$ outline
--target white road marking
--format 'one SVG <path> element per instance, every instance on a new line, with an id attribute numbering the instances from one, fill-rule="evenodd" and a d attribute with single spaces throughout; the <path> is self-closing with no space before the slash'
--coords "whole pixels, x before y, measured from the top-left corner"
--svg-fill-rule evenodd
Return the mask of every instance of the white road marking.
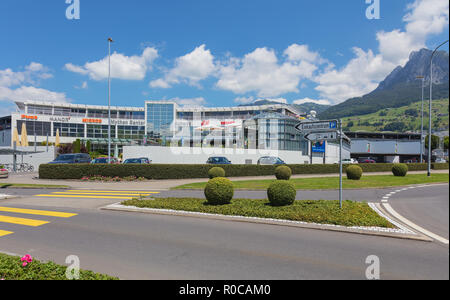
<path id="1" fill-rule="evenodd" d="M 426 235 L 447 245 L 449 244 L 449 241 L 446 239 L 423 228 L 413 223 L 399 214 L 388 204 L 383 204 L 383 205 L 389 213 L 399 220 L 403 223 L 416 230 Z"/>

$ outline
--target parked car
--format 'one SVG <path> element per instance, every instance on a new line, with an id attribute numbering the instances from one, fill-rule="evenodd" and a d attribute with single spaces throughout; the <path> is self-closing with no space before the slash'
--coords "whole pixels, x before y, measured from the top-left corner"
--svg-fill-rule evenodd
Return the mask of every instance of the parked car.
<path id="1" fill-rule="evenodd" d="M 268 156 L 264 157 L 262 157 L 258 160 L 257 164 L 260 165 L 285 165 L 286 163 L 278 157 Z"/>
<path id="2" fill-rule="evenodd" d="M 87 164 L 91 163 L 91 158 L 89 154 L 64 154 L 59 156 L 53 161 L 48 164 Z"/>
<path id="3" fill-rule="evenodd" d="M 8 178 L 9 176 L 9 171 L 6 169 L 2 167 L 0 170 L 0 178 Z"/>
<path id="4" fill-rule="evenodd" d="M 206 163 L 209 164 L 226 165 L 231 164 L 231 160 L 230 162 L 226 157 L 210 157 L 207 161 Z"/>
<path id="5" fill-rule="evenodd" d="M 120 164 L 119 160 L 117 158 L 113 158 L 103 157 L 102 158 L 98 158 L 93 160 L 91 163 L 94 164 L 108 164 L 110 160 L 110 164 Z"/>
<path id="6" fill-rule="evenodd" d="M 343 159 L 342 162 L 344 164 L 358 164 L 358 161 L 352 158 L 348 159 Z"/>
<path id="7" fill-rule="evenodd" d="M 364 164 L 374 164 L 377 162 L 374 160 L 370 159 L 367 159 L 363 160 L 359 163 Z"/>
<path id="8" fill-rule="evenodd" d="M 123 162 L 123 164 L 150 164 L 153 162 L 147 158 L 131 158 L 133 159 L 128 159 Z"/>
<path id="9" fill-rule="evenodd" d="M 437 158 L 435 161 L 435 163 L 447 163 L 447 161 L 443 158 Z"/>

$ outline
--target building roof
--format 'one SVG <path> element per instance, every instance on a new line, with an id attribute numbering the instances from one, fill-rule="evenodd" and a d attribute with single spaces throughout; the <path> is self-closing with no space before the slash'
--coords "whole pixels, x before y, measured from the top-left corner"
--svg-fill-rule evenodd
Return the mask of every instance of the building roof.
<path id="1" fill-rule="evenodd" d="M 25 106 L 29 105 L 44 106 L 49 107 L 68 108 L 81 109 L 104 110 L 108 110 L 109 106 L 87 105 L 78 104 L 64 103 L 60 103 L 40 101 L 15 101 L 16 104 L 21 111 L 25 110 Z M 115 106 L 111 106 L 111 110 L 130 111 L 145 111 L 145 107 L 127 107 Z"/>

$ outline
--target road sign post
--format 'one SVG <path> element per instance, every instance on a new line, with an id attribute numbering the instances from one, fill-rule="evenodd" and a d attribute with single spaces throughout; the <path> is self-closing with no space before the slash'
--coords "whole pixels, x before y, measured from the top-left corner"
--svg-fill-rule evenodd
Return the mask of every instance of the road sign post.
<path id="1" fill-rule="evenodd" d="M 312 142 L 317 141 L 335 141 L 339 140 L 339 203 L 341 210 L 343 207 L 343 163 L 342 158 L 343 146 L 343 142 L 344 134 L 342 130 L 342 120 L 332 120 L 328 121 L 303 122 L 297 125 L 296 129 L 304 134 L 306 139 Z M 311 165 L 312 163 L 312 148 L 311 150 Z"/>

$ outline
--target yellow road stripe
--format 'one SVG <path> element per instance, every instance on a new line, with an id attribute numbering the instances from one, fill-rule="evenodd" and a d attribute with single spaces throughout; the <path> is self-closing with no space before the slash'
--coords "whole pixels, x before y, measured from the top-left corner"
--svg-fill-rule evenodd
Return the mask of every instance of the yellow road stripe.
<path id="1" fill-rule="evenodd" d="M 103 195 L 122 196 L 137 196 L 141 195 L 144 196 L 148 196 L 151 195 L 147 193 L 145 194 L 132 194 L 114 193 L 94 193 L 76 192 L 56 192 L 52 194 L 70 195 Z"/>
<path id="2" fill-rule="evenodd" d="M 63 218 L 69 218 L 77 215 L 78 214 L 60 212 L 48 211 L 37 210 L 27 209 L 14 208 L 6 207 L 0 207 L 0 212 L 7 212 L 24 214 L 35 215 L 47 216 Z"/>
<path id="3" fill-rule="evenodd" d="M 2 237 L 8 235 L 13 234 L 13 232 L 0 230 L 0 237 Z"/>
<path id="4" fill-rule="evenodd" d="M 131 200 L 135 197 L 127 197 L 103 196 L 91 196 L 73 195 L 56 195 L 52 194 L 54 195 L 36 195 L 36 197 L 45 197 L 64 198 L 83 198 L 102 199 L 120 199 Z"/>
<path id="5" fill-rule="evenodd" d="M 158 194 L 161 192 L 143 191 L 111 191 L 113 190 L 106 191 L 88 190 L 68 190 L 65 192 L 83 192 L 102 193 L 119 193 L 138 194 Z"/>
<path id="6" fill-rule="evenodd" d="M 9 223 L 13 224 L 29 226 L 33 227 L 37 227 L 42 225 L 50 223 L 51 222 L 38 220 L 28 219 L 18 218 L 14 217 L 4 216 L 0 215 L 0 223 Z"/>

